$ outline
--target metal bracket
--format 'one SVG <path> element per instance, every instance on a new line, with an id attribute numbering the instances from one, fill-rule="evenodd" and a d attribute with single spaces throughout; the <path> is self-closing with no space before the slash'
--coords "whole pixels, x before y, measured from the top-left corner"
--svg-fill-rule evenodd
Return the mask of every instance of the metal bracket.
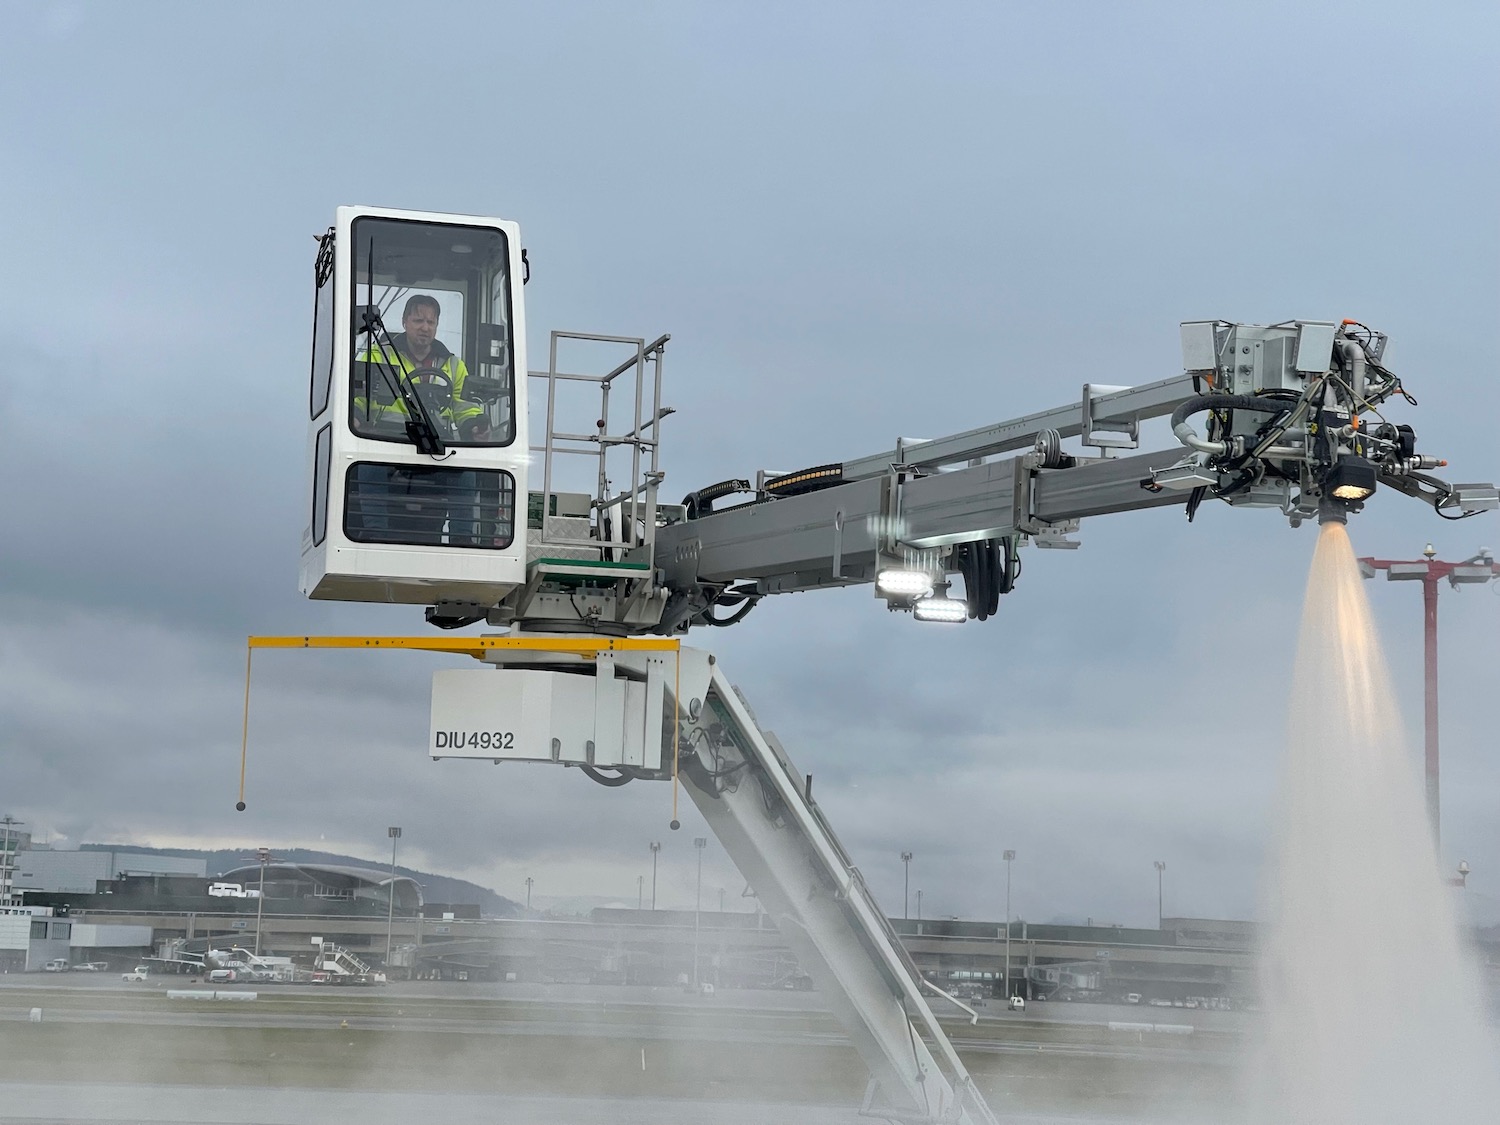
<path id="1" fill-rule="evenodd" d="M 1081 404 L 1081 440 L 1083 445 L 1107 451 L 1114 449 L 1134 449 L 1139 447 L 1139 421 L 1135 416 L 1125 419 L 1102 419 L 1094 417 L 1095 398 L 1127 391 L 1129 387 L 1084 383 Z"/>
<path id="2" fill-rule="evenodd" d="M 1043 549 L 1077 549 L 1082 545 L 1079 541 L 1067 538 L 1068 535 L 1079 531 L 1080 521 L 1074 518 L 1054 524 L 1039 523 L 1036 530 L 1031 533 L 1036 547 Z"/>

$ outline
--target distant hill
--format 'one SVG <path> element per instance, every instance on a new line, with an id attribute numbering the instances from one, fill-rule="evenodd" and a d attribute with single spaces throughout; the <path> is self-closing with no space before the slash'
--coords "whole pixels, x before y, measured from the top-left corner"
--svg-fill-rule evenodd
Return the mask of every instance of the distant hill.
<path id="1" fill-rule="evenodd" d="M 422 885 L 424 902 L 477 905 L 483 915 L 494 917 L 520 917 L 524 911 L 519 904 L 489 889 L 468 881 L 414 870 L 397 865 L 397 873 L 414 879 Z M 213 876 L 255 862 L 244 849 L 195 850 L 191 849 L 146 847 L 128 844 L 82 843 L 79 850 L 102 850 L 131 851 L 146 854 L 205 860 L 208 875 Z M 389 864 L 364 858 L 307 849 L 294 848 L 274 851 L 275 859 L 285 862 L 359 866 L 388 870 Z"/>

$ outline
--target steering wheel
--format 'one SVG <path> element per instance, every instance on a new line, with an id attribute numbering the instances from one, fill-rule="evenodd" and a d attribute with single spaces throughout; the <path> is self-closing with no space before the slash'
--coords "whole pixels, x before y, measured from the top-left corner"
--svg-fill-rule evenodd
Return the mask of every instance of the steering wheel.
<path id="1" fill-rule="evenodd" d="M 447 373 L 431 365 L 414 368 L 404 376 L 432 418 L 434 424 L 442 425 L 446 414 L 450 414 L 453 401 L 453 380 Z"/>
<path id="2" fill-rule="evenodd" d="M 430 366 L 419 366 L 406 373 L 406 379 L 410 383 L 425 390 L 429 388 L 451 400 L 452 394 L 452 380 L 449 375 L 438 367 Z"/>

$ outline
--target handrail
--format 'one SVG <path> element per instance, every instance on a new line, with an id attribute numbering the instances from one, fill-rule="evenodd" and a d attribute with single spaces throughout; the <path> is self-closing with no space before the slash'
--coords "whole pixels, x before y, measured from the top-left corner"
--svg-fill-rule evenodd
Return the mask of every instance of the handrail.
<path id="1" fill-rule="evenodd" d="M 617 377 L 638 364 L 643 364 L 648 358 L 662 350 L 664 346 L 670 339 L 670 334 L 664 334 L 649 345 L 643 346 L 636 356 L 624 361 L 614 369 L 602 377 L 601 381 L 606 384 L 610 383 Z M 630 342 L 623 340 L 619 342 Z"/>

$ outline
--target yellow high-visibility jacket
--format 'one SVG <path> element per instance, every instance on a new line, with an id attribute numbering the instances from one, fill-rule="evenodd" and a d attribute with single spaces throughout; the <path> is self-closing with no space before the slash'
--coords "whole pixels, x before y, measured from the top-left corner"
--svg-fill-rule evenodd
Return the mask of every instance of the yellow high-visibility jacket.
<path id="1" fill-rule="evenodd" d="M 469 373 L 463 361 L 439 341 L 435 340 L 427 360 L 419 364 L 405 350 L 406 337 L 403 332 L 392 338 L 391 343 L 366 350 L 355 360 L 353 409 L 356 429 L 377 428 L 394 423 L 404 427 L 408 412 L 406 406 L 374 364 L 382 361 L 393 370 L 392 377 L 398 385 L 404 380 L 420 387 L 422 379 L 413 377 L 412 373 L 425 367 L 437 368 L 451 383 L 451 399 L 435 413 L 434 422 L 445 422 L 455 434 L 461 422 L 484 415 L 484 409 L 480 404 L 463 400 L 463 387 Z M 368 369 L 368 388 L 364 383 Z M 363 365 L 370 360 L 369 369 Z"/>

